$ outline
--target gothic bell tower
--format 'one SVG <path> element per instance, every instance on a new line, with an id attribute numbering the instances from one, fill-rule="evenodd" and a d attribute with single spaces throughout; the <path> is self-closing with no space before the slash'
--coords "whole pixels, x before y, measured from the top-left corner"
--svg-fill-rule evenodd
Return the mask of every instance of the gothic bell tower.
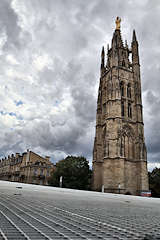
<path id="1" fill-rule="evenodd" d="M 143 191 L 148 191 L 147 153 L 145 144 L 144 135 L 143 112 L 142 106 L 141 91 L 140 65 L 139 60 L 138 44 L 135 31 L 133 33 L 131 49 L 127 46 L 127 41 L 124 46 L 121 36 L 120 25 L 121 18 L 117 17 L 116 22 L 116 28 L 114 32 L 110 48 L 107 46 L 107 53 L 105 53 L 104 47 L 102 48 L 101 59 L 101 64 L 100 81 L 98 93 L 96 121 L 96 130 L 93 153 L 93 190 L 99 191 L 103 188 L 105 192 L 139 195 Z M 130 62 L 129 57 L 130 53 L 132 57 L 132 62 Z"/>

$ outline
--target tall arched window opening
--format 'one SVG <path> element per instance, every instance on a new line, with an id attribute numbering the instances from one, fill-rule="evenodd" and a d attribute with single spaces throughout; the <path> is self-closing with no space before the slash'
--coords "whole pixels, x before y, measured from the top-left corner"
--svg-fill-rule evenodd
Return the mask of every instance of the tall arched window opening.
<path id="1" fill-rule="evenodd" d="M 122 96 L 124 96 L 124 84 L 122 80 L 120 83 L 121 95 Z"/>
<path id="2" fill-rule="evenodd" d="M 130 98 L 131 98 L 131 87 L 130 82 L 127 87 L 127 97 Z"/>
<path id="3" fill-rule="evenodd" d="M 122 101 L 121 104 L 121 113 L 124 118 L 125 113 L 124 112 L 124 101 Z"/>
<path id="4" fill-rule="evenodd" d="M 106 114 L 106 103 L 104 103 L 103 106 L 103 114 Z"/>
<path id="5" fill-rule="evenodd" d="M 124 136 L 121 136 L 120 143 L 120 156 L 124 156 Z"/>
<path id="6" fill-rule="evenodd" d="M 132 118 L 132 112 L 131 103 L 128 103 L 128 117 L 131 118 Z"/>

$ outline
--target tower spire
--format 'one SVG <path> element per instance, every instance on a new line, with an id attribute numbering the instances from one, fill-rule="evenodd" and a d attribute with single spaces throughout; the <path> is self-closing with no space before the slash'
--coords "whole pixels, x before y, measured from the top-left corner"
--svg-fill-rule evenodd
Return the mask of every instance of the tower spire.
<path id="1" fill-rule="evenodd" d="M 135 30 L 133 30 L 132 42 L 137 42 L 137 40 Z"/>
<path id="2" fill-rule="evenodd" d="M 138 46 L 138 42 L 136 36 L 135 30 L 133 30 L 132 43 L 132 63 L 134 64 L 138 64 L 139 66 L 139 55 Z"/>
<path id="3" fill-rule="evenodd" d="M 105 65 L 105 55 L 104 46 L 102 47 L 101 56 L 101 73 L 105 72 L 104 71 Z"/>
<path id="4" fill-rule="evenodd" d="M 104 46 L 102 46 L 101 56 L 104 60 L 105 51 L 104 53 Z"/>

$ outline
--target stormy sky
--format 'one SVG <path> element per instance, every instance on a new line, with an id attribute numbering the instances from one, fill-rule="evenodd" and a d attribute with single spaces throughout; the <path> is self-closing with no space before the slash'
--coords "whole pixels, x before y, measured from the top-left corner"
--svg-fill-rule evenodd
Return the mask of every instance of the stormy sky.
<path id="1" fill-rule="evenodd" d="M 121 29 L 123 41 L 127 39 L 130 46 L 133 28 L 135 29 L 139 43 L 144 112 L 145 138 L 147 142 L 149 169 L 159 165 L 160 146 L 159 148 L 160 139 L 160 41 L 159 19 L 160 7 L 160 0 L 140 0 L 116 0 L 112 1 L 106 0 L 0 0 L 0 125 L 0 156 L 3 157 L 9 154 L 19 152 L 21 153 L 29 149 L 43 155 L 50 155 L 54 162 L 68 155 L 82 155 L 91 161 L 95 128 L 96 105 L 99 77 L 101 47 L 110 44 L 115 25 L 115 19 L 117 15 L 122 18 Z"/>

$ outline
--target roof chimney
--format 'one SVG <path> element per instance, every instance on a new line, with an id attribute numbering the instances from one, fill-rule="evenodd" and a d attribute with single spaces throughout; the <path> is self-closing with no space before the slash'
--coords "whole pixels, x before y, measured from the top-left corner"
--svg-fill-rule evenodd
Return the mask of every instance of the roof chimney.
<path id="1" fill-rule="evenodd" d="M 50 156 L 45 156 L 45 159 L 48 161 L 50 161 Z"/>

